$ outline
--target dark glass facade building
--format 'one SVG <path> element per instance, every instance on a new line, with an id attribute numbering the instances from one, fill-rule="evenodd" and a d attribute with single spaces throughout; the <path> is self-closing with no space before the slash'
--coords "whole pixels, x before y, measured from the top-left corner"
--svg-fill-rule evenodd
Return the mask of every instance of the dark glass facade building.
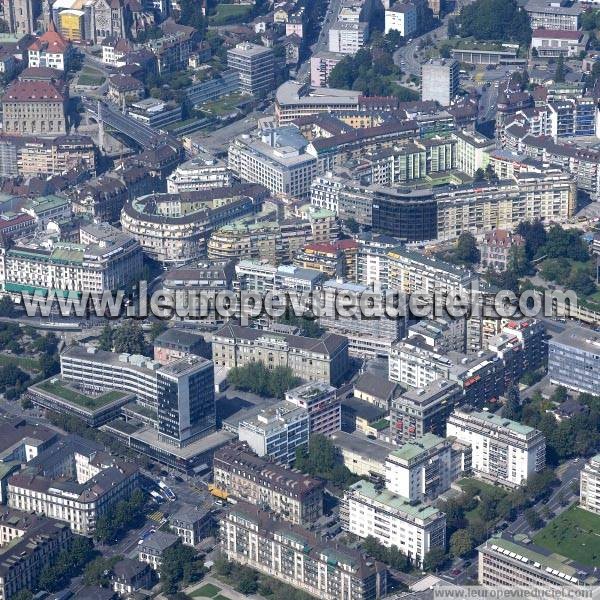
<path id="1" fill-rule="evenodd" d="M 180 360 L 164 366 L 157 372 L 158 394 L 158 431 L 161 440 L 176 445 L 183 446 L 215 430 L 216 424 L 216 411 L 214 391 L 214 373 L 212 361 L 197 357 Z"/>
<path id="2" fill-rule="evenodd" d="M 437 203 L 434 192 L 430 189 L 426 190 L 409 190 L 401 188 L 386 188 L 382 187 L 376 189 L 373 199 L 372 214 L 372 228 L 374 232 L 393 236 L 407 242 L 418 242 L 432 240 L 437 238 Z"/>

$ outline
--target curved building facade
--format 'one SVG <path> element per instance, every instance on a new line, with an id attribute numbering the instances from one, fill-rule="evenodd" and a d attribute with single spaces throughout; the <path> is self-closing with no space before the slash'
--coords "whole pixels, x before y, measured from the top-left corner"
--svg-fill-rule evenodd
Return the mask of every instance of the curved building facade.
<path id="1" fill-rule="evenodd" d="M 436 239 L 438 235 L 438 212 L 436 195 L 432 189 L 422 190 L 409 190 L 401 188 L 375 188 L 372 209 L 373 231 L 393 236 L 408 242 L 418 242 Z"/>
<path id="2" fill-rule="evenodd" d="M 262 202 L 268 195 L 268 189 L 258 184 L 240 184 L 229 187 L 210 189 L 179 194 L 157 193 L 140 197 L 126 203 L 121 214 L 122 227 L 139 241 L 144 251 L 150 258 L 167 265 L 180 265 L 205 256 L 207 240 L 214 230 L 241 217 L 253 214 L 261 209 Z"/>

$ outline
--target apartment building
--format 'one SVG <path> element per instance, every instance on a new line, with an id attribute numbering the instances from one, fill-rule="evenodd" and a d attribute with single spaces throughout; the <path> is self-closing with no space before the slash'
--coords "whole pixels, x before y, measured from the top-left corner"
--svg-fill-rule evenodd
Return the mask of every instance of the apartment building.
<path id="1" fill-rule="evenodd" d="M 580 474 L 580 507 L 593 513 L 600 514 L 600 455 L 596 455 L 589 459 Z"/>
<path id="2" fill-rule="evenodd" d="M 485 233 L 483 241 L 478 245 L 480 252 L 480 259 L 482 267 L 489 267 L 499 272 L 507 271 L 511 255 L 516 249 L 524 247 L 525 241 L 523 237 L 510 231 L 500 229 Z"/>
<path id="3" fill-rule="evenodd" d="M 392 31 L 398 31 L 401 36 L 405 38 L 411 37 L 416 33 L 418 28 L 417 9 L 416 5 L 409 2 L 405 3 L 397 2 L 385 10 L 385 18 L 384 33 L 386 34 Z"/>
<path id="4" fill-rule="evenodd" d="M 485 170 L 489 162 L 489 153 L 495 149 L 495 143 L 493 139 L 488 138 L 477 132 L 462 129 L 452 132 L 452 137 L 456 142 L 456 168 L 473 178 L 476 172 L 480 169 Z"/>
<path id="5" fill-rule="evenodd" d="M 344 54 L 326 51 L 321 51 L 311 55 L 310 62 L 311 86 L 316 87 L 323 88 L 327 86 L 330 75 L 333 69 L 344 57 Z"/>
<path id="6" fill-rule="evenodd" d="M 183 544 L 194 547 L 207 537 L 208 533 L 213 521 L 211 511 L 200 508 L 202 507 L 185 505 L 172 515 L 170 516 L 169 523 L 174 533 L 181 539 Z"/>
<path id="7" fill-rule="evenodd" d="M 8 247 L 0 247 L 0 283 L 4 291 L 13 294 L 33 294 L 42 289 L 63 294 L 70 292 L 100 292 L 121 289 L 129 289 L 133 283 L 139 281 L 142 268 L 142 254 L 140 245 L 133 237 L 104 224 L 105 225 L 88 225 L 80 231 L 80 237 L 85 230 L 89 232 L 88 242 L 78 243 L 63 241 L 55 234 L 36 234 L 16 240 Z"/>
<path id="8" fill-rule="evenodd" d="M 330 278 L 336 278 L 340 277 L 352 281 L 356 281 L 358 247 L 358 243 L 351 239 L 336 240 L 330 243 L 312 243 L 305 246 L 294 258 L 294 264 L 299 267 L 320 270 Z"/>
<path id="9" fill-rule="evenodd" d="M 216 451 L 213 458 L 213 484 L 218 491 L 259 507 L 266 507 L 286 521 L 300 525 L 305 525 L 315 522 L 323 513 L 323 498 L 324 482 L 308 476 L 256 455 L 246 443 L 235 442 Z"/>
<path id="10" fill-rule="evenodd" d="M 592 330 L 581 327 L 568 327 L 561 333 L 551 338 L 548 343 L 548 369 L 551 383 L 563 386 L 572 390 L 595 395 L 600 395 L 600 371 L 597 367 L 600 354 L 600 335 Z"/>
<path id="11" fill-rule="evenodd" d="M 44 569 L 52 564 L 60 553 L 69 550 L 73 539 L 72 531 L 66 524 L 42 515 L 37 515 L 10 509 L 6 509 L 0 518 L 1 539 L 0 544 L 0 599 L 7 600 L 20 596 L 20 592 L 29 591 L 36 586 L 40 575 Z"/>
<path id="12" fill-rule="evenodd" d="M 244 181 L 262 184 L 274 194 L 287 198 L 305 199 L 310 197 L 310 186 L 316 174 L 317 162 L 314 156 L 306 153 L 303 149 L 289 145 L 269 144 L 262 140 L 245 137 L 237 137 L 228 148 L 228 166 L 238 178 Z"/>
<path id="13" fill-rule="evenodd" d="M 543 29 L 548 30 L 577 31 L 580 27 L 580 18 L 585 9 L 580 3 L 573 3 L 568 0 L 562 0 L 555 2 L 548 0 L 529 0 L 526 4 L 524 8 L 529 17 L 532 30 Z"/>
<path id="14" fill-rule="evenodd" d="M 147 39 L 145 46 L 155 55 L 159 74 L 163 74 L 183 70 L 187 68 L 194 44 L 195 28 L 175 23 L 172 19 L 168 19 L 161 24 L 162 36 L 155 39 Z M 126 37 L 125 33 L 121 37 Z"/>
<path id="15" fill-rule="evenodd" d="M 353 485 L 345 492 L 340 513 L 343 530 L 362 538 L 371 536 L 386 547 L 395 546 L 417 567 L 422 566 L 426 554 L 434 548 L 445 549 L 446 520 L 445 515 L 436 508 L 427 504 L 415 503 L 389 490 L 376 485 L 369 481 L 361 480 Z"/>
<path id="16" fill-rule="evenodd" d="M 430 100 L 438 102 L 442 106 L 449 106 L 458 93 L 459 87 L 459 74 L 460 66 L 458 61 L 450 59 L 441 59 L 437 60 L 431 59 L 430 61 L 422 65 L 421 74 L 421 99 L 424 101 Z"/>
<path id="17" fill-rule="evenodd" d="M 396 289 L 408 294 L 419 292 L 429 295 L 436 293 L 446 294 L 460 290 L 469 290 L 478 282 L 478 277 L 471 271 L 459 268 L 449 263 L 429 257 L 420 252 L 406 249 L 402 247 L 398 247 L 388 252 L 388 281 L 390 288 Z"/>
<path id="18" fill-rule="evenodd" d="M 66 134 L 68 130 L 67 108 L 68 100 L 68 91 L 61 82 L 50 81 L 15 81 L 6 88 L 1 100 L 3 115 L 3 132 L 8 135 L 19 136 L 54 136 Z"/>
<path id="19" fill-rule="evenodd" d="M 525 483 L 530 476 L 543 470 L 545 466 L 545 455 L 546 447 L 544 434 L 533 428 L 488 412 L 479 412 L 465 409 L 455 409 L 448 419 L 446 432 L 448 437 L 453 437 L 466 444 L 470 444 L 472 449 L 472 468 L 476 475 L 510 487 L 517 487 Z"/>
<path id="20" fill-rule="evenodd" d="M 268 191 L 264 186 L 253 184 L 235 184 L 230 187 L 213 188 L 197 191 L 171 194 L 167 193 L 155 193 L 141 196 L 126 202 L 121 213 L 122 228 L 139 241 L 145 253 L 151 258 L 166 265 L 179 266 L 204 256 L 206 248 L 206 241 L 212 232 L 226 224 L 242 217 L 252 215 L 260 210 L 263 200 L 268 195 Z"/>
<path id="21" fill-rule="evenodd" d="M 433 501 L 441 494 L 450 488 L 451 483 L 463 473 L 464 469 L 463 452 L 452 448 L 452 444 L 449 440 L 430 433 L 425 433 L 422 437 L 408 441 L 400 448 L 392 451 L 386 459 L 386 488 L 390 491 L 405 498 L 410 502 L 416 501 L 420 502 L 428 500 Z"/>
<path id="22" fill-rule="evenodd" d="M 337 395 L 336 388 L 324 382 L 315 382 L 301 385 L 286 392 L 285 399 L 292 404 L 307 410 L 309 417 L 309 434 L 319 434 L 330 437 L 334 433 L 341 430 L 341 400 Z"/>
<path id="23" fill-rule="evenodd" d="M 55 28 L 53 21 L 51 21 L 49 29 L 38 38 L 34 40 L 28 48 L 28 67 L 47 67 L 63 71 L 68 69 L 73 50 L 70 41 L 67 41 Z"/>
<path id="24" fill-rule="evenodd" d="M 359 50 L 364 47 L 368 40 L 369 34 L 369 27 L 368 23 L 362 22 L 356 22 L 338 21 L 329 27 L 329 43 L 328 48 L 330 52 L 353 55 Z"/>
<path id="25" fill-rule="evenodd" d="M 373 301 L 375 311 L 377 306 L 383 307 L 385 298 L 378 292 L 374 292 L 365 285 L 334 280 L 330 280 L 323 283 L 322 290 L 324 295 L 323 312 L 319 319 L 319 324 L 328 332 L 345 336 L 348 340 L 349 354 L 360 357 L 369 356 L 385 356 L 389 354 L 394 343 L 404 336 L 406 328 L 406 320 L 401 317 L 388 316 L 384 314 L 377 318 L 371 318 L 366 310 L 361 310 L 361 305 L 369 299 Z M 349 312 L 355 314 L 345 315 L 335 308 L 340 298 L 347 298 L 346 307 Z"/>
<path id="26" fill-rule="evenodd" d="M 138 486 L 138 469 L 135 464 L 116 459 L 105 452 L 96 444 L 75 436 L 69 436 L 31 460 L 21 472 L 13 474 L 8 480 L 8 506 L 26 512 L 43 513 L 53 519 L 68 522 L 74 533 L 89 536 L 94 534 L 98 518 L 105 514 L 120 501 L 128 498 Z"/>
<path id="27" fill-rule="evenodd" d="M 313 533 L 294 525 L 272 520 L 269 514 L 252 505 L 240 502 L 221 516 L 221 548 L 224 555 L 230 560 L 257 570 L 309 594 L 328 600 L 376 600 L 387 594 L 387 570 L 381 563 L 367 561 L 359 551 L 337 544 L 328 543 Z"/>
<path id="28" fill-rule="evenodd" d="M 179 537 L 172 533 L 158 530 L 144 539 L 142 544 L 138 546 L 138 560 L 149 565 L 155 571 L 159 573 L 165 551 L 174 546 L 178 542 Z"/>
<path id="29" fill-rule="evenodd" d="M 267 456 L 276 462 L 286 465 L 291 465 L 295 459 L 297 449 L 307 449 L 310 435 L 310 418 L 307 410 L 287 401 L 282 401 L 266 407 L 261 407 L 257 413 L 242 418 L 238 425 L 238 436 L 240 441 L 246 442 L 249 446 L 259 457 Z"/>
<path id="30" fill-rule="evenodd" d="M 421 387 L 411 388 L 392 400 L 390 415 L 390 436 L 393 442 L 400 445 L 409 441 L 418 440 L 429 432 L 438 436 L 446 436 L 446 423 L 455 406 L 462 402 L 462 391 L 459 385 L 444 379 L 438 379 Z"/>
<path id="31" fill-rule="evenodd" d="M 211 188 L 221 188 L 229 186 L 233 183 L 232 174 L 224 162 L 216 159 L 204 157 L 196 157 L 178 166 L 167 178 L 167 192 L 171 194 L 196 191 Z"/>
<path id="32" fill-rule="evenodd" d="M 559 588 L 566 586 L 598 586 L 598 578 L 595 571 L 555 552 L 526 541 L 518 540 L 506 533 L 500 536 L 491 538 L 478 547 L 478 579 L 480 585 L 491 587 L 508 586 L 516 588 L 531 588 L 539 590 Z"/>
<path id="33" fill-rule="evenodd" d="M 341 385 L 348 368 L 348 342 L 343 336 L 328 334 L 319 339 L 273 333 L 236 325 L 229 323 L 213 334 L 213 360 L 215 365 L 228 368 L 244 366 L 254 361 L 259 361 L 269 368 L 280 366 L 290 367 L 295 375 L 307 382 L 325 382 L 334 386 Z"/>
<path id="34" fill-rule="evenodd" d="M 240 91 L 254 96 L 261 97 L 266 95 L 274 89 L 275 76 L 274 75 L 274 53 L 272 49 L 247 42 L 238 44 L 227 52 L 227 64 L 230 69 L 239 73 L 240 79 Z"/>
<path id="35" fill-rule="evenodd" d="M 246 260 L 241 260 L 235 267 L 237 286 L 242 290 L 262 292 L 281 290 L 293 290 L 301 292 L 311 292 L 321 287 L 325 279 L 325 275 L 320 270 L 302 268 L 291 265 L 281 265 L 277 267 L 265 262 Z"/>
<path id="36" fill-rule="evenodd" d="M 17 138 L 5 139 L 4 141 L 13 145 L 15 153 L 17 169 L 17 174 L 27 177 L 38 175 L 57 175 L 77 169 L 87 170 L 91 175 L 95 174 L 96 168 L 96 147 L 92 139 L 87 135 L 72 135 L 58 136 L 51 138 L 31 138 L 21 141 Z"/>
<path id="37" fill-rule="evenodd" d="M 361 477 L 370 478 L 376 478 L 384 482 L 386 473 L 385 464 L 389 453 L 394 449 L 393 445 L 381 440 L 374 440 L 342 431 L 334 434 L 331 439 L 336 447 L 339 457 L 345 466 L 353 473 Z"/>

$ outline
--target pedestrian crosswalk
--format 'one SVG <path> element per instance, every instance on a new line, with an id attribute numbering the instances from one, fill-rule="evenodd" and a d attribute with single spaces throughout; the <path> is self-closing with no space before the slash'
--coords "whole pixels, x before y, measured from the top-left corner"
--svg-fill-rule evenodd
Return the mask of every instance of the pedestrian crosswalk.
<path id="1" fill-rule="evenodd" d="M 154 512 L 148 515 L 148 518 L 156 522 L 160 523 L 163 519 L 164 518 L 164 514 L 160 511 L 154 511 Z"/>

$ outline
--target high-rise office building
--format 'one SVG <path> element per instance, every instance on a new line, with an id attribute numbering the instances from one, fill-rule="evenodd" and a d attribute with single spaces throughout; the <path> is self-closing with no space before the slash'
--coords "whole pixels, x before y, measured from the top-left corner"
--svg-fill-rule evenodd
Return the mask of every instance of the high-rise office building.
<path id="1" fill-rule="evenodd" d="M 157 407 L 159 440 L 181 447 L 216 429 L 216 408 L 214 394 L 214 374 L 212 361 L 199 357 L 190 357 L 165 365 L 157 371 L 158 403 Z"/>
<path id="2" fill-rule="evenodd" d="M 422 84 L 421 95 L 423 101 L 430 100 L 436 101 L 443 106 L 448 106 L 459 91 L 459 63 L 455 60 L 442 59 L 440 60 L 432 60 L 422 66 Z"/>
<path id="3" fill-rule="evenodd" d="M 232 69 L 240 74 L 240 91 L 244 93 L 251 94 L 255 96 L 263 96 L 274 89 L 274 54 L 272 49 L 250 43 L 241 43 L 228 51 L 228 67 Z"/>

